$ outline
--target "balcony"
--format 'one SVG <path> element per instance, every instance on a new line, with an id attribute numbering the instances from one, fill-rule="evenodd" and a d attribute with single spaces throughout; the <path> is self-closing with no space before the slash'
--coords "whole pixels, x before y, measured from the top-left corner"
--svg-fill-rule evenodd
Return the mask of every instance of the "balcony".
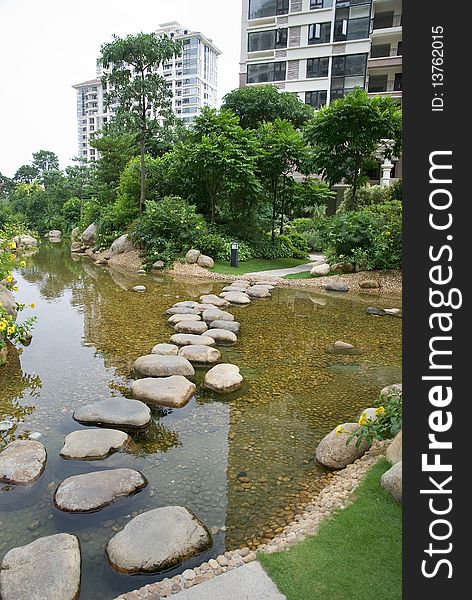
<path id="1" fill-rule="evenodd" d="M 380 13 L 376 14 L 372 20 L 371 25 L 371 33 L 375 35 L 378 31 L 379 32 L 385 33 L 385 30 L 393 30 L 398 29 L 402 27 L 402 14 L 394 14 L 392 11 L 387 13 Z"/>
<path id="2" fill-rule="evenodd" d="M 389 44 L 375 45 L 372 46 L 368 62 L 368 67 L 369 71 L 373 69 L 384 69 L 401 67 L 402 63 L 402 48 L 401 41 L 397 47 L 393 47 Z"/>
<path id="3" fill-rule="evenodd" d="M 401 73 L 395 75 L 395 79 L 387 79 L 387 76 L 370 76 L 368 83 L 368 93 L 373 96 L 380 95 L 385 95 L 395 97 L 401 97 L 402 93 L 402 80 Z"/>

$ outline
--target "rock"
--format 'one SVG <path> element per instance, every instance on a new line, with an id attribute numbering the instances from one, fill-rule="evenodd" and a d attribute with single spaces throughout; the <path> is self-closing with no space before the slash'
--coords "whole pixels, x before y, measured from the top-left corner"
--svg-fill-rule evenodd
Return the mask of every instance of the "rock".
<path id="1" fill-rule="evenodd" d="M 72 244 L 78 242 L 80 243 L 80 228 L 78 227 L 76 227 L 72 229 L 70 237 L 71 241 Z"/>
<path id="2" fill-rule="evenodd" d="M 33 440 L 38 440 L 42 437 L 42 433 L 38 432 L 33 432 L 28 435 L 28 439 Z"/>
<path id="3" fill-rule="evenodd" d="M 367 307 L 366 312 L 371 315 L 378 316 L 384 316 L 385 314 L 383 310 L 384 309 L 379 309 L 375 307 Z"/>
<path id="4" fill-rule="evenodd" d="M 329 264 L 325 263 L 321 263 L 312 267 L 310 274 L 313 277 L 319 276 L 323 276 L 329 274 L 330 270 L 330 268 Z"/>
<path id="5" fill-rule="evenodd" d="M 143 376 L 150 377 L 166 377 L 174 375 L 180 375 L 188 378 L 193 379 L 195 375 L 195 371 L 190 362 L 181 356 L 162 356 L 154 354 L 150 354 L 137 359 L 134 364 L 134 369 Z"/>
<path id="6" fill-rule="evenodd" d="M 375 289 L 380 288 L 380 284 L 378 281 L 372 280 L 365 280 L 360 282 L 359 287 L 362 289 Z"/>
<path id="7" fill-rule="evenodd" d="M 201 267 L 206 268 L 213 268 L 214 266 L 214 262 L 212 258 L 208 256 L 204 255 L 201 254 L 198 258 L 197 260 L 197 264 Z"/>
<path id="8" fill-rule="evenodd" d="M 6 432 L 10 430 L 15 426 L 16 422 L 13 418 L 13 420 L 6 419 L 2 421 L 0 421 L 0 433 Z"/>
<path id="9" fill-rule="evenodd" d="M 236 334 L 240 331 L 241 326 L 239 322 L 235 321 L 215 320 L 210 323 L 210 329 L 223 329 L 232 332 Z"/>
<path id="10" fill-rule="evenodd" d="M 329 282 L 324 286 L 326 291 L 344 292 L 348 292 L 350 288 L 348 284 L 344 282 L 338 281 L 333 281 Z"/>
<path id="11" fill-rule="evenodd" d="M 48 232 L 47 236 L 51 241 L 55 239 L 57 239 L 59 242 L 62 234 L 63 233 L 59 230 L 52 230 Z"/>
<path id="12" fill-rule="evenodd" d="M 164 269 L 165 265 L 164 261 L 160 260 L 156 260 L 152 265 L 152 270 L 160 270 Z"/>
<path id="13" fill-rule="evenodd" d="M 78 460 L 98 460 L 106 458 L 110 454 L 119 450 L 125 446 L 129 441 L 129 436 L 123 432 L 111 429 L 91 429 L 87 430 L 80 430 L 72 432 L 66 436 L 64 445 L 60 452 L 60 456 L 64 458 Z"/>
<path id="14" fill-rule="evenodd" d="M 232 332 L 225 329 L 220 329 L 216 328 L 214 329 L 209 329 L 206 333 L 207 336 L 213 338 L 217 344 L 230 345 L 234 344 L 238 341 L 236 334 Z"/>
<path id="15" fill-rule="evenodd" d="M 165 356 L 176 356 L 178 353 L 178 347 L 173 344 L 169 344 L 161 343 L 154 346 L 150 353 Z"/>
<path id="16" fill-rule="evenodd" d="M 97 237 L 97 229 L 95 223 L 91 223 L 84 231 L 81 236 L 81 240 L 86 247 L 91 247 L 95 245 Z"/>
<path id="17" fill-rule="evenodd" d="M 199 250 L 194 249 L 190 249 L 187 253 L 186 256 L 186 262 L 189 264 L 193 264 L 197 263 L 198 258 L 200 257 L 201 253 Z"/>
<path id="18" fill-rule="evenodd" d="M 38 246 L 38 240 L 30 235 L 24 234 L 25 235 L 21 235 L 14 237 L 12 241 L 20 248 L 37 248 Z"/>
<path id="19" fill-rule="evenodd" d="M 78 408 L 73 414 L 73 418 L 77 421 L 85 424 L 108 425 L 112 425 L 125 428 L 141 428 L 145 427 L 150 423 L 151 417 L 150 409 L 144 404 L 136 400 L 131 400 L 124 398 L 110 398 Z"/>
<path id="20" fill-rule="evenodd" d="M 153 377 L 136 380 L 131 382 L 131 392 L 134 397 L 147 403 L 172 408 L 180 408 L 186 405 L 196 391 L 196 386 L 186 378 L 180 375 L 175 375 L 167 377 L 161 377 L 157 378 Z"/>
<path id="21" fill-rule="evenodd" d="M 202 320 L 208 323 L 217 320 L 233 321 L 235 316 L 230 313 L 222 310 L 215 308 L 206 309 L 202 314 Z"/>
<path id="22" fill-rule="evenodd" d="M 232 285 L 226 286 L 222 289 L 222 292 L 232 292 L 234 291 L 245 292 L 245 290 L 250 286 L 235 286 L 234 284 L 230 284 Z"/>
<path id="23" fill-rule="evenodd" d="M 383 474 L 380 480 L 380 484 L 382 488 L 392 495 L 396 502 L 402 502 L 402 462 L 401 460 L 395 463 L 390 469 Z"/>
<path id="24" fill-rule="evenodd" d="M 95 263 L 96 265 L 100 265 L 103 266 L 108 264 L 108 261 L 103 258 L 99 258 Z"/>
<path id="25" fill-rule="evenodd" d="M 333 263 L 330 267 L 330 271 L 332 272 L 353 273 L 355 269 L 354 270 L 354 266 L 350 263 L 343 262 L 339 262 L 337 263 Z"/>
<path id="26" fill-rule="evenodd" d="M 385 402 L 393 398 L 393 399 L 402 397 L 402 383 L 392 384 L 384 387 L 380 392 L 380 396 L 381 400 Z"/>
<path id="27" fill-rule="evenodd" d="M 364 417 L 367 421 L 372 421 L 372 422 L 376 420 L 378 415 L 377 414 L 377 409 L 374 407 L 368 407 L 361 412 L 360 418 Z"/>
<path id="28" fill-rule="evenodd" d="M 401 429 L 392 441 L 387 449 L 386 454 L 387 458 L 391 464 L 395 464 L 402 461 L 402 431 Z"/>
<path id="29" fill-rule="evenodd" d="M 327 347 L 326 351 L 331 354 L 352 355 L 359 355 L 364 353 L 363 349 L 356 348 L 351 344 L 338 340 L 333 344 Z"/>
<path id="30" fill-rule="evenodd" d="M 29 440 L 15 440 L 6 446 L 0 454 L 0 482 L 22 485 L 26 485 L 31 483 L 37 479 L 42 473 L 45 467 L 46 459 L 46 450 L 41 442 Z"/>
<path id="31" fill-rule="evenodd" d="M 124 234 L 114 240 L 110 248 L 110 252 L 112 256 L 116 256 L 134 250 L 134 246 L 128 234 Z"/>
<path id="32" fill-rule="evenodd" d="M 201 321 L 201 316 L 197 314 L 174 314 L 168 319 L 168 323 L 172 325 L 174 325 L 179 322 L 184 321 Z"/>
<path id="33" fill-rule="evenodd" d="M 82 253 L 82 243 L 80 242 L 72 242 L 71 247 L 71 252 L 76 253 Z"/>
<path id="34" fill-rule="evenodd" d="M 188 300 L 186 301 L 181 301 L 176 303 L 171 307 L 173 308 L 177 307 L 192 308 L 198 308 L 199 306 L 199 302 L 195 301 Z"/>
<path id="35" fill-rule="evenodd" d="M 227 393 L 232 392 L 238 389 L 242 386 L 244 380 L 240 373 L 239 367 L 235 365 L 225 363 L 217 365 L 209 370 L 206 374 L 204 380 L 204 387 L 213 391 L 220 393 Z"/>
<path id="36" fill-rule="evenodd" d="M 10 316 L 16 318 L 17 314 L 16 301 L 11 291 L 4 286 L 4 285 L 0 283 L 0 304 Z"/>
<path id="37" fill-rule="evenodd" d="M 384 315 L 390 316 L 397 317 L 401 318 L 401 309 L 395 308 L 387 308 L 383 310 Z"/>
<path id="38" fill-rule="evenodd" d="M 187 306 L 174 306 L 166 310 L 166 314 L 169 315 L 174 315 L 178 314 L 183 315 L 183 314 L 192 315 L 199 315 L 200 311 L 199 309 L 195 308 L 191 308 Z"/>
<path id="39" fill-rule="evenodd" d="M 143 285 L 138 285 L 131 288 L 131 291 L 136 292 L 142 293 L 146 291 L 146 287 Z"/>
<path id="40" fill-rule="evenodd" d="M 355 432 L 360 426 L 356 423 L 345 423 L 341 426 L 343 430 L 338 434 L 339 429 L 335 428 L 321 440 L 316 450 L 316 460 L 321 464 L 329 468 L 336 469 L 341 469 L 352 463 L 359 458 L 369 449 L 369 443 L 364 439 L 358 448 L 356 444 L 357 439 L 354 437 L 348 445 L 346 443 L 351 434 Z"/>
<path id="41" fill-rule="evenodd" d="M 223 298 L 221 298 L 213 294 L 207 294 L 209 295 L 204 295 L 200 296 L 200 301 L 205 304 L 210 304 L 219 308 L 223 308 L 229 306 L 229 301 Z"/>
<path id="42" fill-rule="evenodd" d="M 193 363 L 202 364 L 215 364 L 221 357 L 220 351 L 215 348 L 210 347 L 206 345 L 188 345 L 183 347 L 179 351 L 179 356 L 181 356 Z"/>
<path id="43" fill-rule="evenodd" d="M 269 288 L 265 286 L 256 285 L 251 287 L 247 288 L 246 293 L 250 298 L 266 298 L 271 297 L 271 294 Z"/>
<path id="44" fill-rule="evenodd" d="M 351 344 L 347 343 L 340 340 L 337 340 L 333 345 L 334 348 L 337 349 L 352 349 L 355 347 Z"/>
<path id="45" fill-rule="evenodd" d="M 215 341 L 213 338 L 206 335 L 182 334 L 174 334 L 171 338 L 171 342 L 179 346 L 196 345 L 215 346 Z M 178 354 L 178 348 L 177 351 Z"/>
<path id="46" fill-rule="evenodd" d="M 229 292 L 223 292 L 225 301 L 226 299 L 230 304 L 245 305 L 249 304 L 251 301 L 250 297 L 246 293 L 235 291 Z"/>
<path id="47" fill-rule="evenodd" d="M 276 281 L 271 281 L 265 280 L 267 281 L 258 281 L 254 284 L 257 286 L 262 286 L 266 287 L 270 290 L 271 290 L 275 289 L 276 283 Z"/>
<path id="48" fill-rule="evenodd" d="M 68 512 L 89 512 L 96 511 L 112 503 L 120 497 L 132 495 L 147 486 L 147 481 L 141 473 L 135 470 L 126 468 L 103 470 L 72 476 L 64 480 L 58 487 L 54 496 L 54 503 L 60 510 Z"/>
<path id="49" fill-rule="evenodd" d="M 207 324 L 201 321 L 194 321 L 184 320 L 175 324 L 174 329 L 176 333 L 190 334 L 199 335 L 204 334 L 208 328 Z"/>
<path id="50" fill-rule="evenodd" d="M 74 600 L 79 597 L 81 569 L 81 559 L 79 541 L 75 535 L 62 533 L 40 538 L 25 546 L 14 548 L 5 555 L 0 568 L 0 595 L 3 600 Z"/>
<path id="51" fill-rule="evenodd" d="M 151 510 L 141 514 L 134 518 L 118 533 L 108 542 L 106 550 L 109 561 L 115 570 L 126 573 L 150 573 L 168 569 L 181 563 L 185 560 L 202 552 L 211 546 L 211 537 L 206 527 L 190 512 L 186 508 L 178 506 L 169 506 Z"/>

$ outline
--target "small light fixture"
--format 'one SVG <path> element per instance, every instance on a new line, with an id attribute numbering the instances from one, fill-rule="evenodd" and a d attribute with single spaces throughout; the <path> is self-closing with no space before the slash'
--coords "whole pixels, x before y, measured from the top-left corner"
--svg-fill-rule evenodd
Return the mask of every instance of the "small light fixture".
<path id="1" fill-rule="evenodd" d="M 233 267 L 238 267 L 238 254 L 239 246 L 237 242 L 233 241 L 231 245 L 231 249 L 230 266 Z"/>

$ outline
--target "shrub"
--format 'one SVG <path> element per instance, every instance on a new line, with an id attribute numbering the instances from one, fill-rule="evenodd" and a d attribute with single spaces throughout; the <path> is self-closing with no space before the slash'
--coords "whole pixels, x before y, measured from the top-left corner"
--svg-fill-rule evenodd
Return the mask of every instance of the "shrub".
<path id="1" fill-rule="evenodd" d="M 210 231 L 202 234 L 196 243 L 196 245 L 201 252 L 210 256 L 215 259 L 225 261 L 229 261 L 231 257 L 231 246 L 235 238 L 233 238 L 215 231 Z M 243 262 L 249 260 L 253 257 L 251 247 L 243 241 L 238 241 L 238 258 L 240 262 Z"/>
<path id="2" fill-rule="evenodd" d="M 286 236 L 289 242 L 292 246 L 294 250 L 293 257 L 302 259 L 307 257 L 308 252 L 309 248 L 306 240 L 300 233 L 294 232 Z"/>
<path id="3" fill-rule="evenodd" d="M 265 234 L 260 238 L 249 242 L 253 258 L 267 259 L 290 258 L 293 256 L 294 248 L 288 240 L 287 236 L 277 236 L 273 242 L 269 235 Z"/>
<path id="4" fill-rule="evenodd" d="M 403 180 L 399 179 L 389 188 L 390 192 L 390 195 L 389 200 L 393 201 L 397 200 L 401 202 L 402 200 L 402 181 Z"/>
<path id="5" fill-rule="evenodd" d="M 80 223 L 81 213 L 81 200 L 76 197 L 72 197 L 64 203 L 62 210 L 62 215 L 66 231 L 70 231 Z"/>
<path id="6" fill-rule="evenodd" d="M 358 211 L 373 205 L 383 204 L 391 199 L 391 188 L 378 185 L 367 185 L 357 190 L 357 209 Z M 348 206 L 350 206 L 352 198 L 352 188 L 348 188 L 344 194 L 344 198 L 338 209 L 338 212 L 346 212 Z"/>

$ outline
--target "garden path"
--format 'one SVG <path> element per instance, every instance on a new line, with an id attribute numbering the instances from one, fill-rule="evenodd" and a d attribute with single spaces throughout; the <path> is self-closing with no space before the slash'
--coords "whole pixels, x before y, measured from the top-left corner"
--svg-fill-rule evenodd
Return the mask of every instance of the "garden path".
<path id="1" fill-rule="evenodd" d="M 321 254 L 309 254 L 310 262 L 308 263 L 289 268 L 282 269 L 278 269 L 255 272 L 249 272 L 244 275 L 256 276 L 281 277 L 286 275 L 310 271 L 313 267 L 312 263 L 318 260 L 325 260 L 325 257 Z"/>

